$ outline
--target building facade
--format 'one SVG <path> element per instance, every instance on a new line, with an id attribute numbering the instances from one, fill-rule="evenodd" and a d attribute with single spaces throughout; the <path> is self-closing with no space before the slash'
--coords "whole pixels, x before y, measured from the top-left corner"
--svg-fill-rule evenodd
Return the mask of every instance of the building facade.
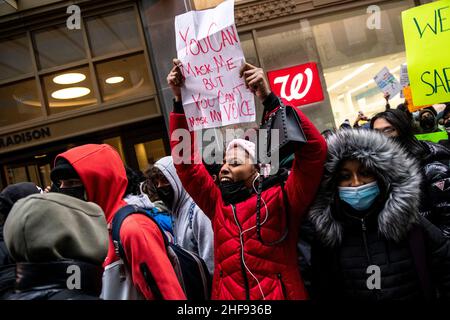
<path id="1" fill-rule="evenodd" d="M 2 0 L 0 6 L 0 186 L 21 181 L 33 181 L 42 186 L 50 185 L 49 176 L 55 155 L 74 146 L 86 143 L 108 143 L 116 148 L 127 165 L 142 170 L 169 152 L 167 128 L 169 113 L 172 107 L 172 96 L 165 79 L 171 67 L 171 59 L 176 56 L 174 21 L 176 15 L 195 9 L 205 9 L 219 4 L 221 0 L 158 0 L 62 1 Z M 318 66 L 324 97 L 323 101 L 300 107 L 321 130 L 338 126 L 346 119 L 353 121 L 360 110 L 369 116 L 384 109 L 384 99 L 373 81 L 373 76 L 385 66 L 398 77 L 401 65 L 406 62 L 400 11 L 431 1 L 413 0 L 391 1 L 346 0 L 239 0 L 235 6 L 235 19 L 246 60 L 268 71 L 313 62 Z M 390 103 L 396 105 L 402 101 L 398 95 Z M 372 18 L 376 24 L 369 25 Z"/>

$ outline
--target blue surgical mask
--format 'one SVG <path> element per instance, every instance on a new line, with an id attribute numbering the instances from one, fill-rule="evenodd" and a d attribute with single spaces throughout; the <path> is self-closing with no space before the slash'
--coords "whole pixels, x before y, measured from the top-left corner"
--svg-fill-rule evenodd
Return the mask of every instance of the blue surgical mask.
<path id="1" fill-rule="evenodd" d="M 376 198 L 380 193 L 380 190 L 376 181 L 366 184 L 362 186 L 358 187 L 338 187 L 339 191 L 339 195 L 340 199 L 347 203 L 356 210 L 361 211 L 368 209 L 374 202 Z"/>

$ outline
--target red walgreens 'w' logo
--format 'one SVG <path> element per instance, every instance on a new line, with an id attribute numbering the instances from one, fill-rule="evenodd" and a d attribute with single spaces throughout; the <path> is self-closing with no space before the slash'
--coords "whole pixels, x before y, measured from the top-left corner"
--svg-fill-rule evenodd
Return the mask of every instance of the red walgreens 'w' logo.
<path id="1" fill-rule="evenodd" d="M 322 101 L 324 98 L 319 75 L 316 63 L 310 63 L 304 64 L 283 69 L 271 71 L 267 73 L 271 89 L 277 96 L 281 97 L 285 104 L 297 107 L 315 102 Z"/>

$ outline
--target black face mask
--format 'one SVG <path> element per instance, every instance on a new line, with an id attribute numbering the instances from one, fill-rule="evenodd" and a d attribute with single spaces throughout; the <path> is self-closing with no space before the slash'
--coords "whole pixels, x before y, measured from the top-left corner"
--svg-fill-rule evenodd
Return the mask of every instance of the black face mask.
<path id="1" fill-rule="evenodd" d="M 232 182 L 229 181 L 225 182 L 220 182 L 219 186 L 221 191 L 222 197 L 225 204 L 235 204 L 243 201 L 250 197 L 252 193 L 245 185 L 245 182 L 241 180 L 242 181 Z"/>
<path id="2" fill-rule="evenodd" d="M 435 119 L 433 118 L 427 117 L 420 120 L 420 125 L 422 129 L 427 130 L 432 130 L 435 126 Z"/>
<path id="3" fill-rule="evenodd" d="M 58 188 L 56 192 L 57 192 L 70 196 L 77 198 L 84 201 L 87 201 L 85 193 L 85 188 L 82 186 L 77 186 L 79 187 L 62 188 Z"/>
<path id="4" fill-rule="evenodd" d="M 173 204 L 174 200 L 174 191 L 170 185 L 169 185 L 157 188 L 156 189 L 157 194 L 159 198 L 159 199 L 163 201 L 166 206 L 170 209 L 172 209 Z"/>

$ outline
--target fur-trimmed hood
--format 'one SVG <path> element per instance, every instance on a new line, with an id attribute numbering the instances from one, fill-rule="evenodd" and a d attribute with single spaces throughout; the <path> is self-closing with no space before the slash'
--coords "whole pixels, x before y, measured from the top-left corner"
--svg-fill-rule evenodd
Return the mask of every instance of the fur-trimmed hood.
<path id="1" fill-rule="evenodd" d="M 328 148 L 328 154 L 324 174 L 319 191 L 309 213 L 309 217 L 316 229 L 318 237 L 325 245 L 331 246 L 340 245 L 344 232 L 342 223 L 333 216 L 333 207 L 338 196 L 337 177 L 338 169 L 343 160 L 354 159 L 358 160 L 366 167 L 376 174 L 386 193 L 384 206 L 378 216 L 378 229 L 381 234 L 388 239 L 398 241 L 404 238 L 413 224 L 418 222 L 419 216 L 419 209 L 421 176 L 418 165 L 414 159 L 410 158 L 400 145 L 388 138 L 372 130 L 341 130 L 327 138 Z"/>

